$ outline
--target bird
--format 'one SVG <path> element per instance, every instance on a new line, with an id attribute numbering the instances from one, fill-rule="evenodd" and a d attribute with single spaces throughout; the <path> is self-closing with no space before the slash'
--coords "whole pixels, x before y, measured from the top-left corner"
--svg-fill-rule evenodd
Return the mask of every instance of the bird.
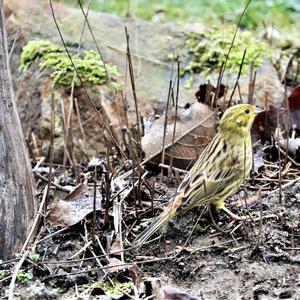
<path id="1" fill-rule="evenodd" d="M 225 207 L 224 200 L 236 192 L 249 175 L 252 168 L 252 150 L 251 135 L 250 131 L 255 118 L 261 109 L 249 104 L 238 104 L 230 107 L 226 110 L 220 120 L 218 132 L 200 155 L 196 162 L 181 182 L 174 196 L 162 213 L 133 241 L 133 245 L 139 246 L 146 242 L 154 233 L 176 215 L 182 214 L 195 207 L 210 204 L 214 204 L 218 209 L 222 209 L 234 219 L 241 219 Z"/>

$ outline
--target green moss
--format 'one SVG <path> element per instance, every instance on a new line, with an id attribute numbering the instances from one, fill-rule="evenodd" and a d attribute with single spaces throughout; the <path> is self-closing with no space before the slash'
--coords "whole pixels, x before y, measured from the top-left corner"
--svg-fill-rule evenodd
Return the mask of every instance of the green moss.
<path id="1" fill-rule="evenodd" d="M 207 232 L 207 230 L 211 227 L 209 226 L 198 225 L 194 228 L 194 232 L 196 233 L 200 233 L 202 234 Z"/>
<path id="2" fill-rule="evenodd" d="M 109 282 L 107 281 L 99 281 L 94 283 L 86 288 L 82 296 L 90 293 L 96 288 L 100 288 L 104 291 L 106 295 L 115 296 L 124 295 L 124 293 L 127 293 L 132 287 L 132 282 L 120 282 L 115 279 L 113 280 L 114 286 Z"/>
<path id="3" fill-rule="evenodd" d="M 30 41 L 23 49 L 21 57 L 21 70 L 26 71 L 33 62 L 39 60 L 41 69 L 46 68 L 51 68 L 51 73 L 50 75 L 54 82 L 63 85 L 71 85 L 74 75 L 74 71 L 73 66 L 68 56 L 62 48 L 48 41 L 42 40 Z M 83 56 L 71 55 L 74 64 L 83 82 L 89 82 L 93 84 L 101 84 L 106 83 L 107 79 L 105 69 L 103 63 L 100 58 L 99 54 L 92 50 L 90 51 L 84 51 Z M 108 72 L 111 76 L 118 76 L 117 68 L 110 64 L 105 64 Z M 80 86 L 81 82 L 76 74 L 74 80 L 75 86 Z M 113 82 L 113 87 L 118 88 L 119 87 L 117 83 Z"/>
<path id="4" fill-rule="evenodd" d="M 228 51 L 231 44 L 235 29 L 234 25 L 224 29 L 211 29 L 202 35 L 194 33 L 190 33 L 186 42 L 186 47 L 190 49 L 191 55 L 191 60 L 182 71 L 181 75 L 188 71 L 190 74 L 203 72 L 207 76 L 212 71 L 216 69 L 220 69 L 221 65 L 225 62 Z M 239 71 L 240 66 L 243 56 L 245 50 L 247 50 L 242 70 L 241 71 L 242 75 L 246 74 L 251 63 L 256 67 L 261 66 L 263 60 L 272 56 L 272 52 L 266 43 L 257 40 L 253 34 L 249 31 L 238 31 L 236 38 L 227 62 L 226 69 L 231 73 Z M 192 76 L 187 83 L 192 84 Z"/>

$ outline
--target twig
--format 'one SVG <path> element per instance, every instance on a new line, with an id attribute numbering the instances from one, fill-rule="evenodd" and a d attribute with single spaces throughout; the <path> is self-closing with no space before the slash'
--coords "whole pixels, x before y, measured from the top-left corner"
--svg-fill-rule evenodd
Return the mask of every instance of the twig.
<path id="1" fill-rule="evenodd" d="M 102 61 L 106 76 L 107 81 L 112 92 L 115 97 L 115 89 L 113 88 L 111 78 L 106 66 L 105 61 L 104 63 L 104 58 L 101 51 L 99 46 L 97 42 L 92 29 L 89 22 L 88 17 L 88 10 L 86 14 L 84 11 L 81 2 L 81 0 L 78 0 L 78 3 L 82 12 L 83 16 L 84 14 L 85 21 L 88 26 L 88 28 L 92 37 L 94 43 L 96 47 L 98 53 Z"/>
<path id="2" fill-rule="evenodd" d="M 72 189 L 65 187 L 55 183 L 56 182 L 51 181 L 51 185 L 62 191 L 69 193 L 73 190 Z M 34 175 L 38 177 L 40 179 L 44 181 L 49 183 L 49 179 L 45 177 L 39 173 L 34 171 Z"/>
<path id="3" fill-rule="evenodd" d="M 173 167 L 172 166 L 172 170 L 177 171 L 180 173 L 185 174 L 186 174 L 189 172 L 187 171 L 179 168 Z M 165 164 L 159 164 L 160 169 L 161 168 L 170 169 L 170 166 Z"/>
<path id="4" fill-rule="evenodd" d="M 281 188 L 281 191 L 282 190 L 287 187 L 292 185 L 297 182 L 300 181 L 300 177 L 295 178 L 297 179 L 292 180 L 286 184 L 282 185 Z M 278 188 L 276 189 L 262 194 L 264 194 L 268 195 L 272 194 L 272 195 L 277 192 L 280 191 L 280 189 Z"/>
<path id="5" fill-rule="evenodd" d="M 126 53 L 128 62 L 129 72 L 131 83 L 132 90 L 135 106 L 136 121 L 138 137 L 139 146 L 140 148 L 141 142 L 141 138 L 140 123 L 140 119 L 138 107 L 136 91 L 135 84 L 134 74 L 131 56 L 129 41 L 129 36 L 126 25 L 125 27 L 126 41 L 127 45 L 127 49 Z"/>
<path id="6" fill-rule="evenodd" d="M 18 27 L 15 34 L 12 46 L 11 47 L 8 57 L 8 61 L 10 62 L 11 57 L 17 40 L 20 36 L 21 31 L 21 27 Z"/>
<path id="7" fill-rule="evenodd" d="M 58 234 L 67 230 L 68 229 L 69 229 L 68 227 L 64 227 L 64 228 L 58 230 L 52 233 L 41 239 L 34 242 L 33 245 L 33 246 L 37 246 L 36 245 L 41 243 L 49 239 Z"/>
<path id="8" fill-rule="evenodd" d="M 230 107 L 231 103 L 233 97 L 237 86 L 240 78 L 241 72 L 242 74 L 242 69 L 244 64 L 244 60 L 246 55 L 247 50 L 244 50 L 243 56 L 240 64 L 238 75 L 233 89 L 228 103 L 228 107 Z"/>
<path id="9" fill-rule="evenodd" d="M 96 207 L 97 189 L 97 166 L 95 166 L 94 172 L 95 172 L 94 176 L 94 180 L 93 197 L 93 211 L 92 228 L 92 236 L 93 240 L 95 238 L 96 226 L 96 216 L 97 218 L 96 211 Z"/>
<path id="10" fill-rule="evenodd" d="M 219 244 L 216 244 L 205 246 L 200 247 L 192 250 L 191 253 L 192 254 L 193 254 L 200 251 L 205 251 L 211 248 L 217 248 L 221 246 L 237 242 L 237 241 L 242 239 L 240 236 L 239 238 L 226 241 L 218 243 Z"/>
<path id="11" fill-rule="evenodd" d="M 259 226 L 259 230 L 257 238 L 257 244 L 259 247 L 261 243 L 262 227 L 263 224 L 262 219 L 263 214 L 262 209 L 262 205 L 261 192 L 259 189 L 259 205 L 260 215 Z"/>
<path id="12" fill-rule="evenodd" d="M 49 156 L 49 163 L 50 161 L 49 170 L 49 174 L 48 176 L 49 180 L 47 185 L 47 189 L 46 196 L 44 204 L 44 216 L 46 215 L 47 205 L 47 203 L 49 199 L 51 185 L 53 169 L 53 162 L 54 142 L 55 122 L 55 104 L 54 95 L 52 92 L 51 97 L 51 118 L 50 133 L 50 137 Z M 44 223 L 46 223 L 46 220 L 44 220 Z"/>
<path id="13" fill-rule="evenodd" d="M 98 256 L 96 256 L 100 258 L 101 257 L 105 257 L 108 263 L 110 262 L 110 259 L 108 255 L 105 251 L 100 241 L 98 236 L 96 236 L 96 239 L 101 250 L 103 254 L 104 255 Z M 122 252 L 124 251 L 119 251 Z M 111 254 L 113 254 L 112 252 Z"/>
<path id="14" fill-rule="evenodd" d="M 236 36 L 239 28 L 241 24 L 242 19 L 248 8 L 252 0 L 249 0 L 246 5 L 241 15 L 240 16 L 238 23 L 236 27 L 232 41 L 228 51 L 226 57 L 224 65 L 222 65 L 220 73 L 220 79 L 219 84 L 221 84 L 224 72 L 226 68 L 230 53 L 233 47 Z M 217 85 L 217 95 L 219 91 L 219 88 Z"/>
<path id="15" fill-rule="evenodd" d="M 178 108 L 179 91 L 179 85 L 180 69 L 180 63 L 178 60 L 177 65 L 177 78 L 176 93 L 175 110 L 175 115 L 173 131 L 172 144 L 174 144 L 176 131 L 177 120 Z"/>
<path id="16" fill-rule="evenodd" d="M 33 223 L 30 231 L 24 244 L 22 248 L 21 253 L 23 253 L 27 247 L 35 231 L 41 216 L 46 202 L 47 194 L 47 188 L 45 188 L 44 191 L 41 203 L 40 204 L 39 208 Z"/>
<path id="17" fill-rule="evenodd" d="M 74 254 L 70 257 L 68 259 L 72 260 L 73 259 L 78 256 L 88 248 L 92 243 L 92 241 L 88 241 L 90 242 L 85 242 L 85 245 Z"/>
<path id="18" fill-rule="evenodd" d="M 8 300 L 14 300 L 14 289 L 18 273 L 20 270 L 24 262 L 28 256 L 30 252 L 31 251 L 25 251 L 22 256 L 21 258 L 15 267 L 9 287 L 8 298 Z"/>
<path id="19" fill-rule="evenodd" d="M 281 156 L 280 147 L 278 147 L 278 152 L 279 168 L 279 204 L 283 203 L 282 202 L 282 182 L 281 165 Z M 279 113 L 277 109 L 277 127 L 279 127 Z M 277 132 L 277 142 L 279 146 L 279 129 Z"/>
<path id="20" fill-rule="evenodd" d="M 164 164 L 165 156 L 165 146 L 166 132 L 168 120 L 169 105 L 171 92 L 172 82 L 172 76 L 169 83 L 169 87 L 167 101 L 165 115 L 164 125 L 163 132 L 163 136 L 161 150 L 161 164 Z M 163 169 L 161 169 L 161 180 L 163 177 Z"/>

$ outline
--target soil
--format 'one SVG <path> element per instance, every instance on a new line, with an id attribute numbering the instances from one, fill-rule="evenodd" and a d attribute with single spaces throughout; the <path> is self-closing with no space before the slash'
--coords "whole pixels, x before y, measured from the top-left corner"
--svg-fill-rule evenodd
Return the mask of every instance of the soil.
<path id="1" fill-rule="evenodd" d="M 31 270 L 34 278 L 26 284 L 17 283 L 15 290 L 16 299 L 97 299 L 131 299 L 128 295 L 124 294 L 118 298 L 104 297 L 104 291 L 91 288 L 93 292 L 87 293 L 91 298 L 81 297 L 92 284 L 101 280 L 108 281 L 108 277 L 113 280 L 117 279 L 123 281 L 128 277 L 138 288 L 141 299 L 152 296 L 156 299 L 300 299 L 300 223 L 299 219 L 300 199 L 300 183 L 284 189 L 281 204 L 277 192 L 265 195 L 255 204 L 247 208 L 238 208 L 233 205 L 236 200 L 254 195 L 250 185 L 246 186 L 247 196 L 244 188 L 228 200 L 228 207 L 234 212 L 240 215 L 251 215 L 254 219 L 258 215 L 275 215 L 271 218 L 233 222 L 224 212 L 212 209 L 214 221 L 223 232 L 217 229 L 211 220 L 206 208 L 202 207 L 193 209 L 184 215 L 175 217 L 161 230 L 159 239 L 137 249 L 132 249 L 125 252 L 125 262 L 135 263 L 135 268 L 123 269 L 106 274 L 107 269 L 101 269 L 94 259 L 85 261 L 81 259 L 93 256 L 91 250 L 96 255 L 103 254 L 95 240 L 82 254 L 75 257 L 75 261 L 67 262 L 86 244 L 82 239 L 91 233 L 92 216 L 88 216 L 85 220 L 36 245 L 36 251 L 40 256 L 40 260 L 35 263 L 29 259 L 23 266 L 23 270 Z M 110 221 L 110 228 L 103 230 L 103 215 L 99 212 L 97 234 L 104 247 L 112 233 L 113 217 Z M 160 296 L 152 283 L 149 288 L 149 282 L 155 282 L 161 287 L 168 285 L 179 290 L 182 298 L 173 293 L 173 298 Z M 133 227 L 136 231 L 140 231 L 145 223 L 150 222 L 149 218 L 159 213 L 158 208 L 161 204 L 155 201 L 153 212 L 144 206 L 141 225 Z M 175 191 L 176 183 L 171 184 L 166 178 L 160 186 L 160 191 L 165 191 L 163 196 L 156 195 L 160 201 L 166 201 Z M 124 222 L 129 226 L 134 221 L 130 197 L 127 204 L 128 215 L 124 215 Z M 38 240 L 58 230 L 47 225 L 41 229 Z M 9 280 L 2 284 L 1 296 L 4 297 Z M 1 266 L 7 270 L 13 264 L 7 263 Z M 107 261 L 100 256 L 101 263 L 107 266 Z M 145 191 L 143 199 L 147 200 L 147 195 Z M 132 240 L 134 236 L 130 235 L 127 240 Z M 159 180 L 157 176 L 151 179 Z M 120 260 L 120 256 L 114 256 Z"/>
<path id="2" fill-rule="evenodd" d="M 262 198 L 263 215 L 274 213 L 282 216 L 274 219 L 262 220 L 261 227 L 259 222 L 238 222 L 232 225 L 227 234 L 216 231 L 211 224 L 208 216 L 204 216 L 198 227 L 204 231 L 193 234 L 189 243 L 176 258 L 166 262 L 159 262 L 149 266 L 145 266 L 148 275 L 161 278 L 165 282 L 191 294 L 198 295 L 204 299 L 300 299 L 300 286 L 299 277 L 300 271 L 299 240 L 299 216 L 297 212 L 300 204 L 299 199 L 290 196 L 283 205 L 278 205 L 278 196 L 271 195 Z M 177 217 L 168 227 L 164 242 L 159 243 L 147 250 L 143 248 L 143 254 L 153 255 L 153 253 L 161 257 L 169 256 L 176 248 L 183 246 L 200 213 L 193 211 L 182 217 Z M 219 220 L 218 225 L 226 227 L 230 220 L 222 213 L 218 213 Z M 300 186 L 295 186 L 289 191 L 285 192 L 285 195 L 292 195 Z M 259 209 L 257 205 L 248 210 L 251 215 Z M 298 235 L 295 231 L 296 227 L 290 226 L 294 222 L 298 228 Z"/>

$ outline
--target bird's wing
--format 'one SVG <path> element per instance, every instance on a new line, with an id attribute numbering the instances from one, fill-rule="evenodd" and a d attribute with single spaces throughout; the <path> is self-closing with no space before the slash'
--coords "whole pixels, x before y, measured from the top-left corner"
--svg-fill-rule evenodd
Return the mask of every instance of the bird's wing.
<path id="1" fill-rule="evenodd" d="M 247 176 L 248 171 L 244 171 L 242 162 L 229 155 L 226 157 L 225 161 L 219 161 L 218 165 L 214 164 L 210 168 L 200 169 L 196 172 L 189 172 L 184 179 L 177 192 L 177 195 L 180 195 L 180 206 L 177 202 L 177 212 L 189 209 L 193 207 L 223 199 L 227 196 L 236 191 Z"/>

